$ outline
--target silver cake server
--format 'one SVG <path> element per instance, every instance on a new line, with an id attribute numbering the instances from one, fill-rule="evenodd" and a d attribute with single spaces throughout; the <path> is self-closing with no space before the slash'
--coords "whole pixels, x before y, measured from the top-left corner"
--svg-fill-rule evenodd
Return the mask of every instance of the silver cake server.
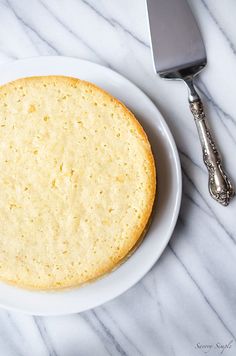
<path id="1" fill-rule="evenodd" d="M 152 54 L 156 72 L 163 78 L 170 79 L 182 79 L 188 87 L 188 99 L 191 111 L 195 120 L 203 152 L 203 159 L 208 171 L 209 181 L 209 190 L 212 197 L 226 207 L 235 193 L 229 178 L 226 174 L 222 167 L 222 162 L 214 140 L 207 124 L 202 102 L 194 87 L 193 80 L 196 75 L 204 68 L 207 62 L 204 44 L 198 27 L 189 6 L 186 0 L 147 0 L 147 5 L 150 29 Z"/>

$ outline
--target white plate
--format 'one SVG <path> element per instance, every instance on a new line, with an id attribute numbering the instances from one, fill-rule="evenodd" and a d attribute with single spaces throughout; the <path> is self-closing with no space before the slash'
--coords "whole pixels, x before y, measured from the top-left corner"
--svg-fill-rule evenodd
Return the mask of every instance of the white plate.
<path id="1" fill-rule="evenodd" d="M 141 279 L 150 269 L 160 256 L 167 244 L 175 226 L 179 211 L 182 189 L 181 171 L 178 153 L 172 136 L 162 116 L 158 110 L 146 95 L 132 83 L 114 71 L 93 63 L 72 58 L 62 57 L 38 57 L 20 60 L 0 66 L 0 84 L 22 77 L 46 75 L 63 75 L 81 78 L 95 83 L 109 92 L 126 104 L 134 113 L 143 126 L 149 137 L 156 160 L 158 179 L 158 198 L 157 205 L 149 231 L 141 245 L 126 262 L 113 272 L 101 279 L 77 289 L 53 292 L 41 292 L 29 291 L 0 283 L 0 305 L 5 308 L 16 310 L 35 315 L 59 315 L 83 311 L 97 306 L 121 294 Z"/>

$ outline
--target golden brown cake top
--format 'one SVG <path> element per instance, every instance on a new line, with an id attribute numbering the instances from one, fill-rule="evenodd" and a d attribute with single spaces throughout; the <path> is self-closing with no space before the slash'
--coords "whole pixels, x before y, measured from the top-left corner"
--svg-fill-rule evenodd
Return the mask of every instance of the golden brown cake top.
<path id="1" fill-rule="evenodd" d="M 130 111 L 116 99 L 92 84 L 72 78 L 55 76 L 20 79 L 0 87 L 0 189 L 1 193 L 0 206 L 0 279 L 23 287 L 45 289 L 75 286 L 93 279 L 114 268 L 138 241 L 149 219 L 154 201 L 156 180 L 154 162 L 150 146 L 143 129 Z"/>

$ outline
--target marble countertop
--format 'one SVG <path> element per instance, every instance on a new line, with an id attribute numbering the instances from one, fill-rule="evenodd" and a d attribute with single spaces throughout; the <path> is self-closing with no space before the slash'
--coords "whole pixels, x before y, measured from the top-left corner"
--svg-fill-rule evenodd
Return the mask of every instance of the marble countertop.
<path id="1" fill-rule="evenodd" d="M 20 58 L 42 55 L 64 55 L 87 59 L 110 67 L 128 78 L 143 90 L 156 104 L 163 114 L 175 138 L 179 150 L 183 172 L 183 197 L 179 219 L 171 241 L 156 265 L 138 284 L 116 299 L 88 312 L 60 317 L 36 317 L 0 310 L 0 356 L 56 356 L 94 356 L 119 355 L 170 356 L 221 355 L 236 355 L 236 198 L 228 208 L 219 205 L 210 198 L 207 191 L 207 174 L 202 162 L 202 156 L 194 123 L 188 108 L 186 90 L 181 82 L 166 82 L 154 75 L 151 60 L 144 0 L 20 0 L 0 0 L 0 63 Z M 227 170 L 236 182 L 236 96 L 235 92 L 236 74 L 236 0 L 190 0 L 193 10 L 200 25 L 207 49 L 208 64 L 197 84 L 206 105 L 212 127 L 222 152 Z"/>

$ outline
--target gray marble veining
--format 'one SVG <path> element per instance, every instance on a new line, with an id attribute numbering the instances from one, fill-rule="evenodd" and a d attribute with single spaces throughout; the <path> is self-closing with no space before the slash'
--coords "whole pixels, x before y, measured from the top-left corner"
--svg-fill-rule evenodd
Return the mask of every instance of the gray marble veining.
<path id="1" fill-rule="evenodd" d="M 219 206 L 208 196 L 206 183 L 207 175 L 202 163 L 201 151 L 193 121 L 186 100 L 185 87 L 180 83 L 168 83 L 155 76 L 152 69 L 144 0 L 31 0 L 0 0 L 0 64 L 20 58 L 42 55 L 64 55 L 87 59 L 108 66 L 127 77 L 147 93 L 160 109 L 172 131 L 180 153 L 183 175 L 183 197 L 179 220 L 170 243 L 156 265 L 138 284 L 116 299 L 88 312 L 60 317 L 33 317 L 0 310 L 0 356 L 6 356 L 101 356 L 112 355 L 176 356 L 217 355 L 236 355 L 236 200 L 227 208 Z M 208 65 L 197 84 L 207 105 L 210 124 L 213 128 L 223 154 L 228 172 L 236 180 L 236 115 L 235 94 L 236 72 L 236 0 L 190 0 L 191 5 L 199 23 L 207 49 Z M 228 348 L 222 349 L 225 344 Z"/>

